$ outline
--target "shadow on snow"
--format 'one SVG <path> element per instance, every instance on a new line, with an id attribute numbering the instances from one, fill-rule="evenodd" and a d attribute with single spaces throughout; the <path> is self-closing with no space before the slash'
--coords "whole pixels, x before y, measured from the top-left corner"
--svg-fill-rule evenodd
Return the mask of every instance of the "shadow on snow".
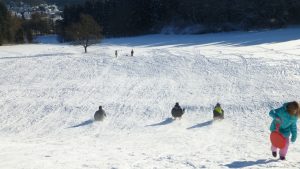
<path id="1" fill-rule="evenodd" d="M 227 166 L 229 168 L 242 168 L 251 166 L 258 165 L 266 164 L 278 161 L 279 160 L 271 160 L 261 159 L 263 160 L 251 161 L 237 161 L 233 162 L 230 164 L 224 165 Z"/>
<path id="2" fill-rule="evenodd" d="M 159 123 L 151 124 L 152 125 L 147 125 L 144 127 L 151 127 L 165 125 L 169 124 L 173 122 L 173 119 L 171 118 L 166 118 L 165 120 Z"/>
<path id="3" fill-rule="evenodd" d="M 209 120 L 209 121 L 198 124 L 188 128 L 186 129 L 190 129 L 199 128 L 211 125 L 213 122 L 213 120 Z"/>
<path id="4" fill-rule="evenodd" d="M 77 125 L 75 125 L 68 128 L 75 128 L 85 126 L 93 123 L 94 122 L 91 118 L 90 120 L 87 120 Z"/>
<path id="5" fill-rule="evenodd" d="M 0 57 L 0 60 L 9 59 L 22 59 L 31 58 L 35 58 L 50 57 L 54 57 L 69 56 L 74 54 L 71 53 L 55 53 L 51 54 L 41 54 L 30 56 L 24 56 L 8 57 Z"/>
<path id="6" fill-rule="evenodd" d="M 117 38 L 109 39 L 105 40 L 104 44 L 126 45 L 131 46 L 162 46 L 169 45 L 180 46 L 201 45 L 222 44 L 236 46 L 247 46 L 263 44 L 270 43 L 275 43 L 296 40 L 300 39 L 300 33 L 299 28 L 287 28 L 285 29 L 278 29 L 262 31 L 248 32 L 232 32 L 208 34 L 196 35 L 151 35 L 147 35 L 138 37 L 124 38 Z"/>

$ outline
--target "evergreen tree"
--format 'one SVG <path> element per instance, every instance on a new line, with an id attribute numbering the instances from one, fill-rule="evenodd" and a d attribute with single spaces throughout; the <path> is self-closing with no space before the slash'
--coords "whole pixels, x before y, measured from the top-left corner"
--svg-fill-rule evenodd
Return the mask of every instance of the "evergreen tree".
<path id="1" fill-rule="evenodd" d="M 64 14 L 63 29 L 78 21 L 80 12 L 93 16 L 99 25 L 103 25 L 103 33 L 107 36 L 125 36 L 159 32 L 162 27 L 172 25 L 176 26 L 197 24 L 198 25 L 203 25 L 208 32 L 221 31 L 227 31 L 241 29 L 247 30 L 252 29 L 282 27 L 289 24 L 300 23 L 300 11 L 299 13 L 300 4 L 300 0 L 187 0 L 183 1 L 177 0 L 87 0 L 84 5 L 77 5 L 69 6 L 64 9 Z M 62 31 L 63 36 L 66 32 Z"/>
<path id="2" fill-rule="evenodd" d="M 9 14 L 5 5 L 1 0 L 0 2 L 0 45 L 2 45 L 6 40 L 7 42 L 7 37 L 9 26 L 8 27 L 9 19 Z"/>

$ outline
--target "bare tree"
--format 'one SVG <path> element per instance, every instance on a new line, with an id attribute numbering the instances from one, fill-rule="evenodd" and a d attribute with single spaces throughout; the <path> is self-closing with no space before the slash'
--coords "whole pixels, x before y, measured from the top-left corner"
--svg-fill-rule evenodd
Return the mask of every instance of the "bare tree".
<path id="1" fill-rule="evenodd" d="M 69 27 L 67 28 L 67 32 L 68 36 L 73 42 L 74 45 L 81 45 L 84 47 L 85 51 L 86 54 L 87 52 L 87 47 L 88 47 L 94 44 L 99 43 L 103 36 L 102 35 L 102 29 L 93 18 L 89 15 L 82 14 L 81 13 L 79 22 L 73 24 Z"/>

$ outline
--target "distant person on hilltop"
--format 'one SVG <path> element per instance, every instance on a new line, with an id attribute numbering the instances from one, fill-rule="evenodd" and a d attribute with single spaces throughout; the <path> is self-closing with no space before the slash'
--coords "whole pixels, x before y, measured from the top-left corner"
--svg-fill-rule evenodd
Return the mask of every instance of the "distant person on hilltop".
<path id="1" fill-rule="evenodd" d="M 280 149 L 279 154 L 281 160 L 285 160 L 289 145 L 290 142 L 289 137 L 291 134 L 291 142 L 295 142 L 297 138 L 297 121 L 300 116 L 300 109 L 299 105 L 296 101 L 283 104 L 283 106 L 277 109 L 269 111 L 269 115 L 273 118 L 273 120 L 270 127 L 270 131 L 272 132 L 271 137 L 272 145 L 271 149 L 273 157 L 277 157 L 277 153 L 278 147 L 274 145 L 278 143 L 277 141 L 281 140 L 282 145 L 280 145 L 284 148 L 279 148 Z M 277 136 L 272 138 L 272 134 L 276 131 L 278 133 Z"/>
<path id="2" fill-rule="evenodd" d="M 134 54 L 133 48 L 131 51 L 131 56 L 135 55 Z"/>
<path id="3" fill-rule="evenodd" d="M 213 119 L 216 120 L 220 120 L 224 119 L 224 110 L 221 108 L 221 104 L 219 103 L 218 102 L 214 108 L 213 113 Z"/>
<path id="4" fill-rule="evenodd" d="M 104 110 L 103 111 L 102 106 L 99 106 L 99 110 L 95 112 L 94 117 L 95 121 L 103 121 L 106 116 L 106 114 Z"/>
<path id="5" fill-rule="evenodd" d="M 115 50 L 115 55 L 116 59 L 118 55 L 118 51 L 116 50 Z"/>
<path id="6" fill-rule="evenodd" d="M 171 113 L 174 119 L 176 120 L 177 118 L 181 119 L 181 118 L 184 113 L 185 109 L 182 109 L 179 104 L 178 101 L 173 108 L 172 107 Z"/>

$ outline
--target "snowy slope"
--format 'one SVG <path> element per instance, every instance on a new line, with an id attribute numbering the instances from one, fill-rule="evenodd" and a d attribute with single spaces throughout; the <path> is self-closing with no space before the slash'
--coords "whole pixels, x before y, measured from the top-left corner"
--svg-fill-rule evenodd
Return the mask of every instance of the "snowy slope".
<path id="1" fill-rule="evenodd" d="M 88 54 L 83 54 L 83 48 L 68 45 L 44 44 L 5 46 L 0 46 L 0 168 L 7 169 L 100 169 L 140 169 L 169 168 L 173 169 L 198 168 L 300 168 L 300 140 L 292 144 L 285 163 L 271 158 L 268 128 L 271 120 L 268 116 L 269 110 L 279 106 L 286 101 L 299 100 L 300 90 L 300 28 L 290 28 L 280 30 L 257 32 L 240 32 L 198 35 L 153 35 L 130 38 L 107 39 L 102 44 L 88 48 Z M 169 112 L 176 101 L 188 110 L 181 121 L 171 121 Z M 216 102 L 221 102 L 225 111 L 226 120 L 212 124 L 212 108 Z M 103 106 L 109 117 L 102 123 L 92 122 L 93 116 L 99 105 Z M 128 56 L 132 48 L 135 50 L 135 57 Z M 114 59 L 114 50 L 119 50 L 119 57 Z"/>

